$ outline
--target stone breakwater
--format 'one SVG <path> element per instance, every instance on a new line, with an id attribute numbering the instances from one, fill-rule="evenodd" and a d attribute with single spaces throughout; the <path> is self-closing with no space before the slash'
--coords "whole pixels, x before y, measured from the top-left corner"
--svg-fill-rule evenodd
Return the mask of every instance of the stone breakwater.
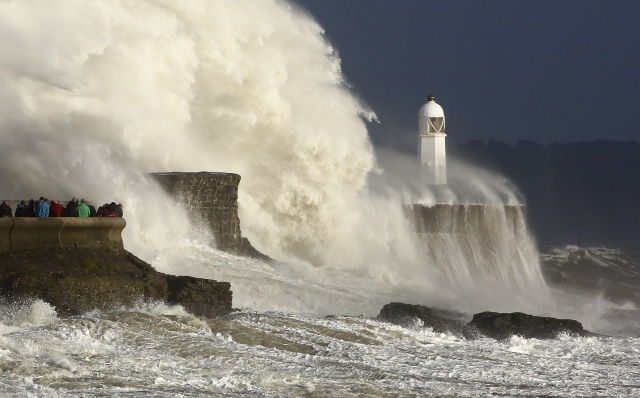
<path id="1" fill-rule="evenodd" d="M 54 306 L 60 315 L 73 315 L 94 310 L 106 310 L 134 305 L 141 301 L 157 301 L 181 305 L 188 311 L 198 316 L 215 317 L 230 313 L 232 306 L 232 293 L 229 283 L 185 276 L 174 276 L 161 273 L 123 248 L 121 233 L 127 223 L 121 218 L 0 218 L 0 295 L 10 302 L 28 299 L 40 299 Z"/>
<path id="2" fill-rule="evenodd" d="M 73 217 L 47 218 L 16 217 L 12 218 L 0 218 L 0 296 L 10 301 L 35 298 L 44 300 L 54 306 L 60 315 L 72 315 L 97 309 L 102 310 L 134 305 L 141 300 L 150 300 L 182 305 L 188 311 L 198 316 L 215 317 L 230 313 L 232 308 L 232 294 L 229 283 L 199 278 L 163 274 L 124 249 L 121 234 L 126 225 L 124 218 L 77 218 Z M 242 237 L 238 212 L 238 188 L 241 176 L 231 173 L 214 173 L 206 172 L 192 173 L 173 172 L 152 174 L 154 178 L 173 198 L 178 204 L 184 206 L 196 222 L 204 221 L 213 233 L 217 247 L 228 252 L 264 259 L 270 259 L 253 248 L 247 239 Z"/>
<path id="3" fill-rule="evenodd" d="M 218 249 L 232 253 L 248 256 L 265 260 L 270 260 L 270 258 L 254 249 L 247 238 L 242 237 L 238 212 L 238 189 L 241 178 L 239 174 L 212 172 L 166 172 L 150 174 L 174 200 L 178 205 L 183 206 L 190 215 L 195 223 L 204 222 L 212 232 Z"/>
<path id="4" fill-rule="evenodd" d="M 525 207 L 518 205 L 502 205 L 498 206 L 486 205 L 460 205 L 438 204 L 431 206 L 414 204 L 404 206 L 405 213 L 412 222 L 416 233 L 465 233 L 469 231 L 480 232 L 488 234 L 499 235 L 505 227 L 511 233 L 520 233 L 523 229 L 526 218 Z"/>
<path id="5" fill-rule="evenodd" d="M 242 238 L 238 213 L 238 189 L 241 177 L 237 174 L 229 173 L 196 172 L 194 173 L 170 172 L 171 173 L 153 173 L 152 176 L 177 203 L 185 208 L 190 215 L 197 221 L 205 221 L 213 232 L 218 248 L 225 250 L 237 248 L 242 244 Z"/>

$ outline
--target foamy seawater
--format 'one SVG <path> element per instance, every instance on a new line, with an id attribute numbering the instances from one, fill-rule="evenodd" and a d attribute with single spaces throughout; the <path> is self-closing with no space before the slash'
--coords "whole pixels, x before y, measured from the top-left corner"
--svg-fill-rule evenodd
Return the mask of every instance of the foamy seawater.
<path id="1" fill-rule="evenodd" d="M 209 269 L 229 270 L 223 279 L 233 279 L 234 293 L 245 308 L 219 319 L 196 318 L 178 306 L 170 307 L 160 303 L 141 303 L 136 307 L 59 319 L 50 305 L 39 301 L 0 306 L 0 394 L 14 397 L 86 397 L 137 396 L 172 397 L 231 396 L 309 396 L 456 396 L 473 397 L 498 396 L 556 396 L 571 397 L 594 396 L 640 396 L 640 328 L 631 329 L 636 312 L 635 306 L 616 307 L 615 303 L 605 300 L 598 317 L 583 312 L 563 295 L 555 297 L 557 307 L 564 306 L 557 316 L 570 312 L 590 330 L 602 333 L 608 327 L 614 336 L 576 337 L 564 335 L 552 340 L 526 339 L 516 336 L 500 341 L 491 339 L 467 340 L 447 333 L 436 333 L 417 322 L 414 327 L 406 328 L 374 320 L 380 306 L 365 303 L 396 299 L 399 293 L 363 289 L 354 277 L 351 281 L 358 294 L 340 290 L 321 280 L 303 282 L 294 271 L 278 269 L 286 265 L 269 264 L 209 251 Z M 569 248 L 552 249 L 551 257 L 577 250 L 598 258 L 603 249 Z M 631 252 L 606 250 L 607 256 L 621 262 L 634 257 Z M 278 306 L 278 296 L 283 303 L 290 297 L 300 297 L 299 304 L 290 304 L 287 311 L 267 310 Z M 543 267 L 566 267 L 565 276 L 571 280 L 572 261 L 561 261 L 555 256 L 556 261 Z M 207 273 L 206 269 L 196 265 L 184 268 L 186 273 Z M 357 301 L 364 315 L 342 315 L 342 311 L 357 311 Z M 306 311 L 317 314 L 302 315 L 295 310 L 307 306 Z M 321 316 L 331 305 L 335 316 Z M 582 305 L 589 305 L 590 296 L 582 296 Z M 619 278 L 615 272 L 610 274 L 610 283 Z M 324 302 L 314 307 L 308 304 L 314 300 Z M 629 263 L 624 272 L 638 265 Z M 595 261 L 591 266 L 603 266 Z"/>
<path id="2" fill-rule="evenodd" d="M 0 358 L 2 373 L 0 388 L 4 396 L 25 397 L 100 397 L 123 396 L 190 397 L 213 396 L 446 396 L 634 396 L 640 394 L 640 338 L 600 337 L 578 338 L 566 336 L 547 341 L 515 337 L 502 341 L 487 339 L 469 341 L 418 327 L 408 329 L 361 317 L 314 318 L 280 313 L 239 312 L 221 319 L 196 318 L 180 310 L 159 305 L 142 305 L 138 308 L 35 323 L 2 333 L 0 340 Z"/>
<path id="3" fill-rule="evenodd" d="M 7 198 L 24 199 L 42 196 L 62 199 L 80 196 L 100 203 L 114 200 L 125 204 L 125 247 L 163 272 L 231 282 L 237 312 L 220 320 L 197 318 L 178 308 L 155 303 L 61 319 L 48 303 L 0 304 L 0 396 L 23 397 L 379 396 L 639 396 L 637 273 L 623 276 L 635 263 L 620 253 L 566 248 L 543 258 L 543 267 L 523 219 L 518 236 L 497 229 L 491 249 L 478 231 L 462 236 L 416 237 L 401 208 L 404 203 L 435 204 L 434 192 L 417 185 L 415 160 L 387 154 L 395 168 L 376 158 L 365 124 L 376 115 L 351 92 L 336 52 L 312 17 L 289 1 L 111 0 L 48 2 L 27 0 L 0 2 L 0 135 L 3 139 L 0 183 Z M 204 171 L 238 172 L 242 177 L 238 200 L 243 232 L 259 249 L 281 261 L 264 262 L 238 257 L 209 248 L 188 223 L 186 214 L 147 177 L 150 171 Z M 394 300 L 472 313 L 484 310 L 519 311 L 578 319 L 588 329 L 617 337 L 572 338 L 566 335 L 550 341 L 520 339 L 470 341 L 420 328 L 402 328 L 372 320 L 383 305 Z M 502 177 L 464 166 L 450 168 L 447 204 L 518 204 L 520 197 Z M 488 251 L 492 257 L 479 259 L 476 254 Z M 571 282 L 591 274 L 578 286 Z"/>

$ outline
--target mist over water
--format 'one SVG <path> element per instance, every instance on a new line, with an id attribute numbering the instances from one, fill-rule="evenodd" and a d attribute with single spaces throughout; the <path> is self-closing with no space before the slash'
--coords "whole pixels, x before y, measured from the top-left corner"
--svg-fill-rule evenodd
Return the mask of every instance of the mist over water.
<path id="1" fill-rule="evenodd" d="M 438 193 L 416 186 L 417 161 L 394 154 L 375 156 L 365 124 L 376 117 L 349 88 L 340 69 L 340 61 L 313 18 L 286 1 L 71 1 L 55 3 L 36 1 L 0 2 L 0 134 L 4 142 L 0 149 L 0 183 L 7 198 L 46 197 L 67 200 L 76 195 L 100 203 L 111 200 L 125 203 L 125 247 L 166 272 L 230 280 L 240 305 L 260 307 L 261 300 L 282 310 L 321 312 L 332 310 L 356 311 L 359 305 L 374 309 L 390 298 L 445 305 L 453 300 L 463 306 L 521 309 L 519 305 L 536 305 L 526 300 L 504 301 L 514 293 L 526 298 L 532 291 L 544 291 L 534 244 L 526 230 L 517 238 L 501 235 L 502 262 L 517 271 L 499 274 L 491 291 L 470 267 L 474 259 L 459 253 L 461 242 L 441 236 L 437 247 L 430 247 L 410 228 L 401 205 L 405 203 L 446 203 L 502 205 L 520 203 L 522 199 L 504 179 L 460 165 L 451 169 L 449 187 Z M 241 261 L 205 247 L 206 237 L 187 224 L 186 217 L 145 174 L 162 171 L 223 171 L 241 174 L 239 201 L 243 233 L 259 249 L 283 262 L 275 264 Z M 506 249 L 519 244 L 518 253 Z M 396 156 L 393 167 L 385 161 Z"/>

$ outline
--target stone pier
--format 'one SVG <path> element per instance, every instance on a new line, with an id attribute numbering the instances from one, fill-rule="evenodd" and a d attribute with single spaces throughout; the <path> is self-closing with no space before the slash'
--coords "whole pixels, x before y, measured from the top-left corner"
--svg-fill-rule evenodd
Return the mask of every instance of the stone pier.
<path id="1" fill-rule="evenodd" d="M 228 173 L 198 172 L 191 173 L 181 172 L 152 173 L 152 175 L 163 188 L 197 220 L 204 220 L 211 229 L 216 240 L 217 247 L 222 250 L 234 249 L 242 245 L 242 238 L 238 213 L 238 188 L 241 178 L 238 174 Z"/>
<path id="2" fill-rule="evenodd" d="M 126 225 L 124 218 L 99 218 L 95 217 L 87 218 L 67 217 L 47 218 L 25 217 L 0 217 L 0 252 L 9 251 L 57 248 L 61 249 L 68 248 L 120 250 L 124 249 L 121 234 Z"/>
<path id="3" fill-rule="evenodd" d="M 271 259 L 253 248 L 248 240 L 242 237 L 238 212 L 238 190 L 241 177 L 237 174 L 231 173 L 209 172 L 166 172 L 151 174 L 154 178 L 174 200 L 183 206 L 196 222 L 204 221 L 213 233 L 217 249 L 229 252 L 266 260 Z"/>
<path id="4" fill-rule="evenodd" d="M 502 205 L 498 206 L 473 204 L 462 205 L 437 204 L 430 206 L 419 204 L 404 206 L 405 213 L 413 223 L 416 233 L 467 233 L 471 231 L 482 232 L 488 232 L 497 227 L 502 228 L 506 225 L 507 231 L 513 233 L 523 228 L 525 218 L 525 207 L 520 205 Z"/>

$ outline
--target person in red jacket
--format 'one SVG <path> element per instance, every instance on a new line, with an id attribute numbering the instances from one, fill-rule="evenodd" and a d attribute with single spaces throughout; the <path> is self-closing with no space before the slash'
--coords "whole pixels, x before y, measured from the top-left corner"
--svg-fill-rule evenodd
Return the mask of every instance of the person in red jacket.
<path id="1" fill-rule="evenodd" d="M 57 201 L 53 200 L 51 202 L 49 213 L 49 217 L 61 217 L 62 215 L 62 207 Z"/>

